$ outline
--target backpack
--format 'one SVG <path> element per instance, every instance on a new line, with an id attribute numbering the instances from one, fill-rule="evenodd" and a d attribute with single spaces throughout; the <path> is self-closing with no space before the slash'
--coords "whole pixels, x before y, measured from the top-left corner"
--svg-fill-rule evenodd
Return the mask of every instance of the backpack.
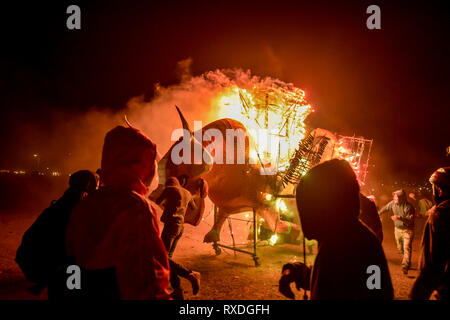
<path id="1" fill-rule="evenodd" d="M 62 268 L 66 260 L 65 245 L 65 231 L 70 213 L 73 206 L 62 198 L 57 201 L 52 201 L 51 205 L 42 212 L 36 220 L 24 234 L 20 245 L 17 251 L 15 260 L 25 276 L 29 281 L 37 283 L 41 285 L 47 285 L 52 276 Z"/>

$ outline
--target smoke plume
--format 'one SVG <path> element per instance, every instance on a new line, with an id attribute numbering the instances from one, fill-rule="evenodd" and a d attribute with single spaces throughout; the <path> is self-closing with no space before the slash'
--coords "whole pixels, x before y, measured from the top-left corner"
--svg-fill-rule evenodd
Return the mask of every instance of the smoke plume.
<path id="1" fill-rule="evenodd" d="M 262 78 L 251 74 L 250 70 L 232 69 L 226 69 L 210 71 L 198 76 L 191 76 L 191 70 L 192 58 L 178 62 L 177 72 L 181 82 L 165 87 L 159 84 L 155 84 L 155 96 L 146 102 L 143 95 L 130 98 L 125 108 L 119 111 L 103 110 L 92 110 L 81 116 L 73 117 L 67 114 L 57 113 L 54 118 L 64 119 L 62 127 L 56 129 L 59 135 L 54 135 L 49 143 L 52 149 L 61 154 L 60 150 L 67 149 L 63 156 L 59 159 L 65 171 L 72 172 L 81 168 L 94 170 L 99 167 L 104 136 L 109 130 L 118 125 L 125 125 L 124 116 L 126 115 L 131 124 L 144 132 L 157 144 L 159 154 L 164 155 L 172 143 L 171 136 L 174 130 L 182 126 L 174 105 L 178 105 L 191 126 L 194 121 L 202 121 L 204 125 L 217 119 L 218 107 L 212 103 L 225 90 L 235 85 L 241 88 L 251 88 L 256 85 L 260 88 L 268 88 L 275 86 L 288 88 L 293 86 L 271 77 Z"/>

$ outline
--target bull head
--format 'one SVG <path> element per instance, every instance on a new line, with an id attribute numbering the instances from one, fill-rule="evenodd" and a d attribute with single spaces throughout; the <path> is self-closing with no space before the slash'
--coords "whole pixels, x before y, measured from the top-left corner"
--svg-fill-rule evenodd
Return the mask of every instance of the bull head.
<path id="1" fill-rule="evenodd" d="M 190 133 L 190 137 L 183 136 L 170 147 L 168 151 L 161 160 L 159 164 L 161 168 L 160 173 L 160 178 L 163 178 L 161 182 L 165 181 L 165 177 L 173 176 L 178 177 L 184 175 L 190 180 L 197 178 L 209 172 L 212 168 L 213 159 L 209 152 L 206 151 L 201 142 L 196 139 L 180 109 L 176 106 L 177 111 L 180 117 L 183 129 Z M 201 163 L 194 163 L 194 154 L 191 152 L 191 161 L 188 163 L 175 164 L 172 160 L 172 149 L 180 143 L 186 143 L 185 139 L 189 139 L 191 151 L 198 150 L 202 151 Z M 165 176 L 161 177 L 161 175 Z"/>
<path id="2" fill-rule="evenodd" d="M 171 146 L 159 163 L 159 171 L 160 183 L 165 183 L 166 178 L 172 176 L 178 177 L 183 176 L 187 177 L 187 182 L 184 187 L 192 193 L 197 209 L 188 209 L 185 216 L 185 222 L 194 225 L 199 225 L 205 209 L 205 196 L 206 198 L 208 188 L 206 182 L 200 177 L 209 172 L 212 168 L 213 159 L 209 152 L 206 151 L 201 142 L 195 138 L 195 134 L 191 131 L 187 122 L 180 109 L 176 106 L 177 111 L 180 117 L 182 123 L 183 129 L 189 133 L 188 138 L 185 133 L 180 139 Z M 191 159 L 190 163 L 185 163 L 175 164 L 172 160 L 172 149 L 180 143 L 186 143 L 185 139 L 188 139 L 190 150 L 201 150 L 202 152 L 201 163 L 194 163 L 194 156 L 191 151 Z M 161 191 L 162 193 L 163 185 L 150 197 L 155 199 Z"/>

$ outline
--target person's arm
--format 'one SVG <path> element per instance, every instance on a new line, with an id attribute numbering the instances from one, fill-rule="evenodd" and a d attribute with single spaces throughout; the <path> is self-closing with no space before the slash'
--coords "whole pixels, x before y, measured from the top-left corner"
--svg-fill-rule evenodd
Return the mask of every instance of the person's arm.
<path id="1" fill-rule="evenodd" d="M 414 218 L 415 210 L 413 206 L 411 205 L 407 205 L 404 212 L 404 215 L 398 218 L 401 220 L 408 223 L 412 221 L 411 220 L 415 219 Z"/>
<path id="2" fill-rule="evenodd" d="M 156 200 L 156 202 L 155 200 L 156 204 L 161 205 L 163 201 L 165 201 L 167 197 L 167 195 L 166 188 Z"/>
<path id="3" fill-rule="evenodd" d="M 408 216 L 409 220 L 411 220 L 415 218 L 415 207 L 411 205 L 407 207 L 409 208 L 409 209 L 407 213 L 407 218 Z"/>
<path id="4" fill-rule="evenodd" d="M 378 213 L 379 216 L 386 212 L 391 211 L 392 207 L 392 203 L 393 203 L 392 201 L 390 202 L 383 207 Z"/>

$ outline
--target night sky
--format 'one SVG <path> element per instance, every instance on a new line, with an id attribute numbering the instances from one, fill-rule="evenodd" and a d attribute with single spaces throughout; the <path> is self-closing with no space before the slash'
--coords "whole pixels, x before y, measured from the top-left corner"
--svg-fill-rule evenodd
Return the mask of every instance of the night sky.
<path id="1" fill-rule="evenodd" d="M 176 71 L 177 62 L 189 57 L 193 59 L 193 75 L 220 68 L 249 68 L 255 75 L 275 77 L 304 89 L 308 99 L 317 111 L 309 120 L 313 124 L 342 134 L 363 136 L 374 140 L 374 162 L 391 174 L 418 180 L 427 178 L 435 168 L 450 163 L 444 149 L 450 145 L 450 80 L 450 9 L 443 2 L 381 1 L 344 2 L 336 1 L 165 1 L 75 1 L 45 1 L 2 5 L 1 16 L 0 90 L 1 118 L 1 168 L 13 168 L 33 152 L 38 152 L 42 140 L 22 134 L 29 124 L 48 137 L 56 136 L 54 110 L 64 110 L 73 115 L 81 114 L 93 107 L 106 110 L 119 110 L 134 96 L 144 95 L 148 100 L 152 97 L 155 84 L 170 85 L 178 82 Z M 66 7 L 71 4 L 79 4 L 82 13 L 81 30 L 67 30 L 66 25 Z M 367 30 L 366 25 L 366 7 L 375 3 L 381 7 L 381 30 Z"/>

